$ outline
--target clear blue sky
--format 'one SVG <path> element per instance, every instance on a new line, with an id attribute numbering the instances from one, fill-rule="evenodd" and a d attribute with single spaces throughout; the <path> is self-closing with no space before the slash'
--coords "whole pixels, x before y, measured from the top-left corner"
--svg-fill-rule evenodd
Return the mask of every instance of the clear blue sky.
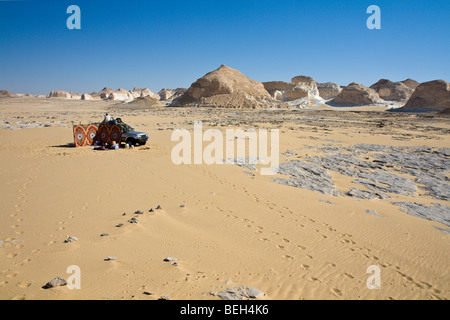
<path id="1" fill-rule="evenodd" d="M 450 0 L 409 1 L 401 0 L 358 0 L 348 1 L 302 0 L 144 1 L 83 1 L 79 0 L 65 1 L 25 1 L 0 1 L 0 88 L 19 93 L 47 94 L 54 89 L 84 93 L 101 90 L 105 86 L 115 89 L 121 88 L 147 87 L 156 92 L 163 88 L 189 87 L 192 82 L 223 64 L 237 69 L 251 78 L 260 81 L 288 81 L 296 75 L 308 75 L 320 82 L 333 82 L 343 85 L 355 81 L 369 86 L 381 78 L 399 81 L 410 77 L 420 82 L 438 79 L 450 80 Z M 81 8 L 81 30 L 70 30 L 66 28 L 67 6 L 75 4 Z M 366 27 L 367 7 L 374 4 L 381 8 L 381 30 L 370 30 Z"/>

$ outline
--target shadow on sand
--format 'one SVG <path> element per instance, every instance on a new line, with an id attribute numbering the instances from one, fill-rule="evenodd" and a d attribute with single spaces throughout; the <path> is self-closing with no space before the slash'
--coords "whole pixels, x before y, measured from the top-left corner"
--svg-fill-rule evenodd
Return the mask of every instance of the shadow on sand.
<path id="1" fill-rule="evenodd" d="M 51 146 L 53 148 L 73 148 L 77 147 L 75 145 L 75 143 L 71 142 L 73 143 L 68 143 L 63 145 Z"/>

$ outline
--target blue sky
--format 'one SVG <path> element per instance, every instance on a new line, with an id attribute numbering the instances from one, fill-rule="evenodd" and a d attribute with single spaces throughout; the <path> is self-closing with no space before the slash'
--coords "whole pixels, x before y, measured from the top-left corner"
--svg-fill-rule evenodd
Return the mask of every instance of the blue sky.
<path id="1" fill-rule="evenodd" d="M 18 93 L 47 94 L 52 90 L 65 90 L 83 93 L 101 90 L 105 86 L 115 89 L 122 88 L 147 87 L 156 92 L 163 88 L 189 87 L 192 82 L 223 64 L 237 69 L 254 80 L 263 81 L 288 81 L 296 75 L 309 75 L 319 82 L 333 82 L 343 85 L 355 81 L 369 86 L 381 78 L 399 81 L 410 77 L 420 82 L 438 79 L 450 80 L 450 0 L 412 1 L 396 0 L 310 1 L 297 0 L 161 1 L 83 1 L 79 0 L 65 1 L 25 1 L 0 1 L 0 88 Z M 68 5 L 77 4 L 81 10 L 81 30 L 69 30 L 66 26 Z M 381 30 L 369 30 L 365 24 L 370 15 L 365 12 L 370 5 L 378 5 L 381 10 Z"/>

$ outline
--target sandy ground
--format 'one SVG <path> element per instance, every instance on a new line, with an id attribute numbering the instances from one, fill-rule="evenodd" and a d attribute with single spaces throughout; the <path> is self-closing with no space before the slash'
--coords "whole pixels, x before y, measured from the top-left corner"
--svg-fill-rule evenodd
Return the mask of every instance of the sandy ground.
<path id="1" fill-rule="evenodd" d="M 450 299 L 450 235 L 434 227 L 447 228 L 441 224 L 411 216 L 384 200 L 364 200 L 347 197 L 337 197 L 274 183 L 271 176 L 245 174 L 245 169 L 236 165 L 173 165 L 170 155 L 175 143 L 169 139 L 174 128 L 192 129 L 192 120 L 203 120 L 206 128 L 212 127 L 273 128 L 280 128 L 280 153 L 295 149 L 300 160 L 316 151 L 306 148 L 336 141 L 347 147 L 361 142 L 397 146 L 426 146 L 442 148 L 450 146 L 448 118 L 430 118 L 411 115 L 390 116 L 372 109 L 352 109 L 347 112 L 305 111 L 319 122 L 304 119 L 303 112 L 258 112 L 256 117 L 251 111 L 161 108 L 136 110 L 113 107 L 110 102 L 22 99 L 1 99 L 0 104 L 1 119 L 0 176 L 2 200 L 0 204 L 0 240 L 4 241 L 0 251 L 0 299 L 157 299 L 164 295 L 174 299 L 220 299 L 210 293 L 234 285 L 252 286 L 266 293 L 265 299 Z M 151 136 L 147 146 L 113 151 L 98 151 L 73 147 L 72 123 L 84 123 L 101 120 L 106 110 Z M 70 290 L 67 286 L 47 289 L 41 288 L 56 275 L 68 279 L 67 268 L 72 265 L 80 266 L 82 288 Z M 370 275 L 366 269 L 373 264 L 381 269 L 381 289 L 369 291 L 366 282 Z M 392 200 L 449 203 L 420 194 L 415 197 L 394 195 Z M 332 174 L 338 189 L 347 190 L 353 185 L 349 177 Z M 178 267 L 162 260 L 167 257 L 179 258 Z M 381 129 L 374 124 L 385 118 L 391 124 Z M 221 126 L 217 123 L 230 118 L 235 122 Z M 64 243 L 68 236 L 78 237 L 76 242 Z M 368 214 L 364 210 L 374 210 L 384 217 Z M 139 224 L 127 223 L 132 216 L 139 220 Z M 25 129 L 8 130 L 8 126 L 21 126 Z M 162 210 L 147 211 L 160 205 Z M 104 261 L 109 256 L 117 257 L 112 261 Z M 137 210 L 144 211 L 143 215 L 134 215 Z M 284 121 L 272 121 L 281 115 Z"/>

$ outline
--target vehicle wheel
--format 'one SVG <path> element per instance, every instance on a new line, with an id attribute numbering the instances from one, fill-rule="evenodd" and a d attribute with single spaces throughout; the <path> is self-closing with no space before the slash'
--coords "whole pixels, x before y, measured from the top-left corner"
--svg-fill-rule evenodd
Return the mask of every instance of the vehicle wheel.
<path id="1" fill-rule="evenodd" d="M 136 145 L 136 141 L 135 140 L 130 138 L 131 139 L 127 139 L 126 142 L 128 144 L 131 146 L 135 146 Z"/>
<path id="2" fill-rule="evenodd" d="M 142 146 L 146 145 L 146 142 L 148 141 L 143 141 L 138 144 Z"/>

